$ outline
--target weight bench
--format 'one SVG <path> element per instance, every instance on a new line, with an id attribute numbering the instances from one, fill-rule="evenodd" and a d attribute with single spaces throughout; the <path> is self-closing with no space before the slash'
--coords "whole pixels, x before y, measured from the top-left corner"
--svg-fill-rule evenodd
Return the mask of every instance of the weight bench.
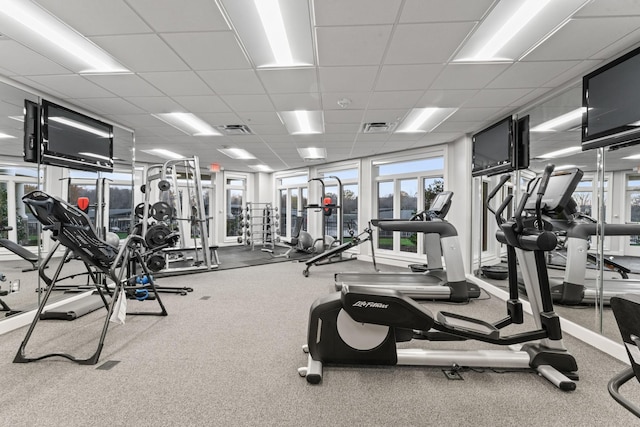
<path id="1" fill-rule="evenodd" d="M 27 363 L 50 357 L 59 356 L 80 364 L 92 365 L 97 363 L 102 350 L 110 321 L 115 308 L 124 302 L 121 298 L 135 298 L 140 300 L 142 295 L 153 295 L 152 299 L 158 303 L 160 311 L 127 312 L 126 315 L 147 315 L 166 316 L 167 312 L 157 292 L 153 278 L 142 257 L 142 253 L 145 249 L 145 242 L 143 238 L 132 233 L 118 249 L 99 237 L 88 216 L 77 207 L 44 192 L 37 190 L 26 194 L 22 199 L 29 209 L 42 225 L 44 230 L 51 231 L 53 239 L 56 243 L 39 268 L 39 275 L 46 284 L 47 288 L 27 333 L 13 361 L 15 363 Z M 97 348 L 92 355 L 84 359 L 80 359 L 65 353 L 51 353 L 35 357 L 26 357 L 25 352 L 26 347 L 65 265 L 72 257 L 80 259 L 84 264 L 107 313 L 101 331 Z M 45 270 L 56 251 L 62 245 L 66 249 L 52 277 L 46 275 Z M 141 275 L 129 275 L 135 265 L 140 265 L 143 271 Z M 107 278 L 114 282 L 109 285 Z"/>

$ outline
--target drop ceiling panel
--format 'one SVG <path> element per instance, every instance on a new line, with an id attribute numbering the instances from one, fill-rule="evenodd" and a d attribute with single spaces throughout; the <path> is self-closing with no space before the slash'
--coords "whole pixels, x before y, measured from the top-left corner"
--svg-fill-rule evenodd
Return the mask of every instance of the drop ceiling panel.
<path id="1" fill-rule="evenodd" d="M 376 26 L 342 27 L 316 27 L 316 35 L 318 54 L 318 61 L 320 66 L 374 65 L 381 62 L 392 29 L 392 25 L 376 25 Z M 336 46 L 341 46 L 337 50 Z"/>
<path id="2" fill-rule="evenodd" d="M 377 91 L 425 90 L 429 87 L 443 69 L 443 65 L 439 64 L 416 64 L 412 65 L 384 65 L 381 70 L 375 89 Z"/>
<path id="3" fill-rule="evenodd" d="M 271 101 L 267 95 L 221 95 L 222 100 L 230 106 L 232 110 L 243 112 L 262 112 L 275 111 L 275 110 Z"/>
<path id="4" fill-rule="evenodd" d="M 245 69 L 251 67 L 239 44 L 232 31 L 224 32 L 172 33 L 166 33 L 161 36 L 193 70 Z"/>
<path id="5" fill-rule="evenodd" d="M 462 106 L 465 102 L 473 97 L 479 90 L 474 89 L 460 90 L 451 89 L 449 90 L 427 90 L 417 102 L 416 107 L 432 107 L 434 106 L 456 108 Z"/>
<path id="6" fill-rule="evenodd" d="M 220 97 L 213 95 L 207 95 L 203 96 L 174 96 L 173 99 L 188 110 L 195 113 L 205 112 L 212 113 L 219 113 L 228 112 L 231 110 Z"/>
<path id="7" fill-rule="evenodd" d="M 620 17 L 600 18 L 598 25 L 593 25 L 592 19 L 572 19 L 562 28 L 526 57 L 526 61 L 535 60 L 541 61 L 550 60 L 577 60 L 589 58 L 594 59 L 605 59 L 603 58 L 592 58 L 595 54 L 629 33 L 637 30 L 640 25 L 640 16 Z"/>
<path id="8" fill-rule="evenodd" d="M 166 71 L 187 70 L 188 66 L 159 37 L 155 34 L 141 34 L 137 35 L 107 36 L 92 37 L 91 40 L 108 52 L 133 72 L 158 71 Z"/>
<path id="9" fill-rule="evenodd" d="M 312 92 L 317 92 L 319 87 L 318 82 L 316 68 L 306 68 L 304 69 L 261 70 L 257 71 L 258 76 L 269 93 L 289 93 Z"/>
<path id="10" fill-rule="evenodd" d="M 468 21 L 479 21 L 492 5 L 495 0 L 406 0 L 400 18 L 400 22 L 404 23 L 409 22 L 445 22 Z"/>
<path id="11" fill-rule="evenodd" d="M 499 112 L 503 110 L 502 108 L 461 108 L 451 115 L 447 121 L 447 122 L 451 121 L 452 122 L 461 121 L 466 122 L 471 121 L 475 121 L 484 122 L 496 116 Z"/>
<path id="12" fill-rule="evenodd" d="M 423 95 L 425 91 L 378 91 L 373 93 L 372 93 L 369 101 L 368 108 L 371 109 L 409 109 L 413 108 Z"/>
<path id="13" fill-rule="evenodd" d="M 31 76 L 29 80 L 36 82 L 40 87 L 51 88 L 55 88 L 56 92 L 66 98 L 83 98 L 106 97 L 114 97 L 113 93 L 78 75 L 70 74 L 65 75 L 39 76 Z"/>
<path id="14" fill-rule="evenodd" d="M 324 117 L 325 123 L 344 123 L 357 124 L 361 123 L 364 112 L 364 110 L 330 110 L 324 112 Z"/>
<path id="15" fill-rule="evenodd" d="M 506 107 L 515 103 L 515 101 L 525 96 L 533 90 L 526 88 L 524 89 L 484 89 L 480 91 L 472 98 L 464 104 L 464 108 L 485 107 Z"/>
<path id="16" fill-rule="evenodd" d="M 158 32 L 208 31 L 228 30 L 229 28 L 220 11 L 213 0 L 191 0 L 187 1 L 163 0 L 127 0 L 128 4 L 145 19 L 154 30 Z"/>
<path id="17" fill-rule="evenodd" d="M 315 21 L 317 26 L 357 25 L 378 24 L 389 24 L 395 22 L 401 4 L 401 0 L 330 0 L 326 1 L 314 1 Z"/>
<path id="18" fill-rule="evenodd" d="M 429 89 L 480 89 L 486 86 L 500 74 L 508 68 L 510 64 L 450 64 L 445 67 L 443 71 Z"/>
<path id="19" fill-rule="evenodd" d="M 388 109 L 386 110 L 367 110 L 362 120 L 366 123 L 377 122 L 392 123 L 396 123 L 401 121 L 409 111 L 405 109 Z"/>
<path id="20" fill-rule="evenodd" d="M 458 23 L 445 23 L 411 24 L 398 25 L 393 35 L 384 63 L 389 64 L 443 63 L 449 60 L 458 47 L 475 25 L 471 22 L 462 22 Z"/>
<path id="21" fill-rule="evenodd" d="M 271 99 L 276 110 L 280 111 L 309 110 L 313 111 L 322 109 L 322 105 L 319 93 L 300 93 L 298 94 L 275 94 L 271 95 Z"/>
<path id="22" fill-rule="evenodd" d="M 322 100 L 322 106 L 324 110 L 328 110 L 357 109 L 371 108 L 370 101 L 370 94 L 367 92 L 348 92 L 328 93 L 326 92 L 321 94 Z M 339 104 L 339 102 L 343 103 L 344 107 Z"/>
<path id="23" fill-rule="evenodd" d="M 319 67 L 320 85 L 322 92 L 334 92 L 349 91 L 354 92 L 362 91 L 367 92 L 373 89 L 373 86 L 378 73 L 378 66 L 368 66 L 366 67 Z"/>
<path id="24" fill-rule="evenodd" d="M 163 96 L 155 96 L 153 97 L 125 97 L 125 100 L 142 109 L 151 113 L 157 114 L 158 113 L 185 112 L 181 106 L 171 98 Z"/>
<path id="25" fill-rule="evenodd" d="M 63 1 L 55 0 L 37 0 L 36 2 L 69 25 L 84 36 L 147 33 L 152 32 L 151 28 L 122 0 L 67 0 Z"/>
<path id="26" fill-rule="evenodd" d="M 174 72 L 146 73 L 140 73 L 139 76 L 160 90 L 166 95 L 171 96 L 206 95 L 214 94 L 211 88 L 195 73 L 191 71 L 178 71 Z"/>
<path id="27" fill-rule="evenodd" d="M 122 122 L 126 121 L 130 123 L 135 126 L 136 131 L 135 135 L 137 140 L 138 136 L 140 136 L 139 131 L 146 131 L 146 127 L 153 127 L 164 126 L 165 124 L 149 114 L 146 113 L 142 114 L 131 114 L 125 115 L 119 114 L 111 115 L 116 122 Z"/>
<path id="28" fill-rule="evenodd" d="M 325 134 L 329 135 L 336 134 L 346 135 L 351 135 L 359 131 L 361 127 L 361 123 L 325 123 Z"/>
<path id="29" fill-rule="evenodd" d="M 78 99 L 74 100 L 74 103 L 86 108 L 90 111 L 95 111 L 96 113 L 113 114 L 141 114 L 146 112 L 121 98 L 113 98 L 100 98 Z"/>
<path id="30" fill-rule="evenodd" d="M 251 130 L 258 134 L 263 135 L 280 135 L 287 132 L 285 125 L 265 124 L 250 124 Z"/>
<path id="31" fill-rule="evenodd" d="M 544 86 L 546 82 L 579 64 L 579 61 L 543 61 L 539 62 L 523 62 L 515 63 L 488 85 L 489 88 L 536 88 Z"/>
<path id="32" fill-rule="evenodd" d="M 201 71 L 197 74 L 219 95 L 230 94 L 265 94 L 265 90 L 257 76 L 255 71 L 251 69 L 244 70 L 229 70 Z"/>
<path id="33" fill-rule="evenodd" d="M 592 1 L 582 8 L 576 15 L 578 17 L 590 17 L 613 16 L 621 16 L 640 15 L 640 2 L 633 0 L 600 0 L 598 1 Z"/>
<path id="34" fill-rule="evenodd" d="M 240 114 L 240 117 L 244 123 L 248 124 L 252 129 L 254 125 L 282 125 L 280 118 L 276 112 L 247 112 L 249 113 Z"/>
<path id="35" fill-rule="evenodd" d="M 2 67 L 10 71 L 10 75 L 18 75 L 25 76 L 69 73 L 70 71 L 45 57 L 11 40 L 0 40 L 0 56 L 2 63 Z"/>
<path id="36" fill-rule="evenodd" d="M 137 75 L 131 74 L 124 74 L 122 75 L 87 75 L 85 78 L 119 96 L 124 97 L 147 96 L 160 96 L 164 94 Z"/>

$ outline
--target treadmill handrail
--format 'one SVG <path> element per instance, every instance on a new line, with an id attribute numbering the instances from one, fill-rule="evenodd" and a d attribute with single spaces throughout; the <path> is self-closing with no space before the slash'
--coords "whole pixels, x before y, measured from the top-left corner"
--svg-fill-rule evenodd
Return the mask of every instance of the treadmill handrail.
<path id="1" fill-rule="evenodd" d="M 433 233 L 439 234 L 442 237 L 448 237 L 457 236 L 457 230 L 451 223 L 444 221 L 424 221 L 392 220 L 388 221 L 384 220 L 371 220 L 372 223 L 382 230 L 387 231 L 415 232 L 428 234 Z"/>

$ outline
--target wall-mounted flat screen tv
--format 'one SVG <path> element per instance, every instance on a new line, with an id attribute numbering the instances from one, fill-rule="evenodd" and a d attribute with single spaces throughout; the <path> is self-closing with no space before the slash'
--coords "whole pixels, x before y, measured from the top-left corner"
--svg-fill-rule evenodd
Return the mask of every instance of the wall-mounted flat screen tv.
<path id="1" fill-rule="evenodd" d="M 640 47 L 583 77 L 583 101 L 582 146 L 583 150 L 607 146 L 623 144 L 627 145 L 640 142 Z"/>
<path id="2" fill-rule="evenodd" d="M 113 126 L 43 99 L 42 106 L 42 137 L 43 147 L 41 157 L 41 163 L 77 169 L 92 171 L 113 171 Z"/>
<path id="3" fill-rule="evenodd" d="M 514 139 L 514 126 L 512 117 L 510 116 L 480 131 L 472 136 L 472 176 L 491 175 L 512 171 Z"/>

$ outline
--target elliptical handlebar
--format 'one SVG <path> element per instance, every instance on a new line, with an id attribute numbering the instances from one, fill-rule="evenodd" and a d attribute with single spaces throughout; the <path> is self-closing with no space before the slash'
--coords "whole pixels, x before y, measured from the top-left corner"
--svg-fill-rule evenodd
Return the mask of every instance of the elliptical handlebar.
<path id="1" fill-rule="evenodd" d="M 487 208 L 495 217 L 498 224 L 499 225 L 505 222 L 507 220 L 501 214 L 511 201 L 514 195 L 508 195 L 505 199 L 500 205 L 496 211 L 491 207 L 490 202 L 510 178 L 510 174 L 505 174 L 500 177 L 500 180 L 493 190 L 489 194 L 486 200 Z"/>

